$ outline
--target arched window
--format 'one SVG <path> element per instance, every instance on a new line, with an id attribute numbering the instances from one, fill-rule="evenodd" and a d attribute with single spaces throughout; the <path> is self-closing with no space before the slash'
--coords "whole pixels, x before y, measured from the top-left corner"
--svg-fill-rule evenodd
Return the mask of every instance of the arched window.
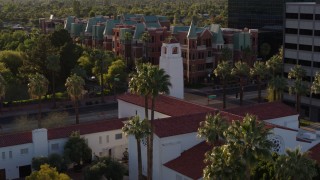
<path id="1" fill-rule="evenodd" d="M 173 47 L 172 54 L 178 54 L 178 47 Z"/>
<path id="2" fill-rule="evenodd" d="M 163 47 L 163 50 L 164 54 L 167 54 L 167 47 Z"/>

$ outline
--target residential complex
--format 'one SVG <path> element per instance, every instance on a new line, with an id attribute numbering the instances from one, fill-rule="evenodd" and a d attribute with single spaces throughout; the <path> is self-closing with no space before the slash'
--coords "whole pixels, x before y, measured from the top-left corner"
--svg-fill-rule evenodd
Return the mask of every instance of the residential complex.
<path id="1" fill-rule="evenodd" d="M 320 69 L 320 3 L 287 3 L 286 6 L 285 28 L 284 45 L 284 76 L 287 77 L 289 70 L 297 64 L 301 65 L 307 72 L 307 77 L 303 78 L 310 86 L 313 81 L 314 76 Z M 302 115 L 309 117 L 314 121 L 319 121 L 320 117 L 320 95 L 310 94 L 310 93 L 301 98 L 302 106 Z M 294 96 L 290 96 L 287 91 L 284 95 L 284 101 L 294 103 L 295 101 Z M 293 83 L 292 81 L 288 81 L 289 85 Z"/>
<path id="2" fill-rule="evenodd" d="M 173 38 L 180 43 L 181 47 L 183 62 L 184 82 L 188 83 L 203 82 L 208 80 L 221 58 L 225 58 L 225 49 L 230 52 L 230 57 L 229 61 L 233 63 L 237 61 L 245 61 L 251 66 L 256 58 L 258 46 L 258 29 L 241 29 L 223 28 L 217 24 L 213 24 L 203 27 L 198 27 L 194 21 L 188 26 L 171 26 L 167 18 L 163 16 L 157 16 L 133 15 L 125 14 L 116 19 L 112 19 L 102 16 L 93 17 L 87 20 L 81 19 L 71 16 L 66 19 L 65 28 L 69 31 L 72 38 L 77 41 L 88 47 L 94 48 L 98 48 L 114 52 L 116 55 L 124 57 L 128 69 L 133 69 L 136 59 L 142 58 L 158 66 L 162 43 L 169 39 Z M 148 36 L 145 36 L 147 31 Z"/>

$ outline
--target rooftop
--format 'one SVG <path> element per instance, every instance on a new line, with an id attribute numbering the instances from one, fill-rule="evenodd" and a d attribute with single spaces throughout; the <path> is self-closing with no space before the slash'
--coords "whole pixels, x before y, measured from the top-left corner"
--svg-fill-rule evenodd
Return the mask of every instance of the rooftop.
<path id="1" fill-rule="evenodd" d="M 226 110 L 227 112 L 238 115 L 243 117 L 247 114 L 253 114 L 257 116 L 259 120 L 269 120 L 283 117 L 287 116 L 298 115 L 298 113 L 291 107 L 281 102 L 269 102 L 267 103 L 263 103 L 245 106 L 243 106 Z"/>
<path id="2" fill-rule="evenodd" d="M 320 152 L 319 154 L 320 150 L 320 143 L 316 145 L 309 150 L 309 156 L 313 159 L 319 164 L 320 164 Z"/>

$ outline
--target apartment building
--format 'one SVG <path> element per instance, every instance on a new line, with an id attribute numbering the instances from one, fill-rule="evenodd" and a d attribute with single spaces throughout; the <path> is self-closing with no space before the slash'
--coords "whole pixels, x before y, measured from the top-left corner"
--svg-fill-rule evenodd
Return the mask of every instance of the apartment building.
<path id="1" fill-rule="evenodd" d="M 320 70 L 320 3 L 286 3 L 286 10 L 284 26 L 285 26 L 284 35 L 284 76 L 287 77 L 288 73 L 292 67 L 298 64 L 302 66 L 307 72 L 307 76 L 303 79 L 310 85 L 314 79 L 314 75 Z M 315 121 L 319 121 L 320 117 L 320 96 L 313 94 L 308 94 L 301 98 L 302 106 L 302 110 L 301 115 L 306 116 Z M 294 96 L 290 96 L 287 91 L 284 95 L 284 101 L 290 103 L 295 103 L 295 99 Z M 293 83 L 288 80 L 289 85 Z"/>

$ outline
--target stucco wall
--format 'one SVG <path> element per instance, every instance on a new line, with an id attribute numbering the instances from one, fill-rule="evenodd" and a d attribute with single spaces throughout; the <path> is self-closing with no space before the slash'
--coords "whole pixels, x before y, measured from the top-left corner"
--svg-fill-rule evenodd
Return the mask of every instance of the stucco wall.
<path id="1" fill-rule="evenodd" d="M 293 116 L 288 116 L 280 118 L 270 119 L 271 120 L 266 120 L 264 121 L 272 124 L 273 124 L 282 126 L 287 127 L 289 128 L 298 130 L 298 126 L 299 122 L 298 119 L 298 115 L 291 115 Z"/>

